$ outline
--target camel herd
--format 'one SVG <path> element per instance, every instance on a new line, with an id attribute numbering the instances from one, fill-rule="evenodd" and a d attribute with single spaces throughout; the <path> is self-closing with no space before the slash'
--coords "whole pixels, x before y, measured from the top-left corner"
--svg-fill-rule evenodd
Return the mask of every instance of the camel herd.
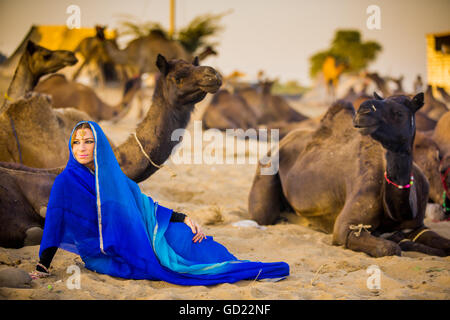
<path id="1" fill-rule="evenodd" d="M 376 74 L 367 75 L 387 94 L 383 97 L 350 91 L 344 99 L 336 101 L 320 118 L 309 118 L 296 110 L 281 96 L 272 93 L 273 81 L 262 80 L 255 86 L 221 88 L 223 78 L 214 68 L 199 65 L 199 59 L 183 52 L 173 55 L 165 52 L 155 55 L 145 46 L 163 40 L 159 34 L 151 32 L 148 39 L 132 42 L 122 51 L 112 42 L 103 42 L 102 49 L 129 73 L 138 74 L 157 70 L 157 75 L 151 106 L 136 129 L 136 133 L 117 146 L 111 143 L 121 168 L 128 177 L 137 182 L 147 179 L 167 160 L 178 141 L 171 141 L 172 131 L 187 127 L 196 103 L 202 101 L 209 92 L 213 96 L 203 115 L 203 128 L 232 129 L 268 128 L 280 130 L 281 141 L 277 150 L 271 150 L 267 156 L 279 158 L 278 171 L 273 175 L 259 175 L 261 163 L 257 169 L 248 199 L 249 216 L 260 224 L 275 224 L 283 212 L 296 214 L 308 220 L 312 228 L 333 234 L 333 244 L 376 257 L 401 254 L 402 250 L 419 251 L 430 255 L 447 256 L 450 251 L 450 241 L 427 229 L 423 222 L 428 202 L 438 203 L 441 208 L 450 207 L 447 188 L 450 184 L 450 112 L 447 107 L 450 97 L 443 88 L 439 88 L 443 101 L 435 98 L 430 86 L 425 93 L 411 95 L 401 92 L 401 78 L 395 95 L 390 94 L 384 80 Z M 63 169 L 68 159 L 67 146 L 70 133 L 74 125 L 81 120 L 117 120 L 125 113 L 141 87 L 140 77 L 125 76 L 123 96 L 118 105 L 108 105 L 88 86 L 75 82 L 56 72 L 64 67 L 76 64 L 77 60 L 73 52 L 48 50 L 29 41 L 17 67 L 0 110 L 0 246 L 14 248 L 39 244 L 45 219 L 46 206 L 54 179 Z M 105 40 L 101 29 L 97 29 L 97 35 L 78 48 L 79 53 Z M 210 47 L 205 54 L 214 54 Z M 84 57 L 88 64 L 91 57 Z"/>

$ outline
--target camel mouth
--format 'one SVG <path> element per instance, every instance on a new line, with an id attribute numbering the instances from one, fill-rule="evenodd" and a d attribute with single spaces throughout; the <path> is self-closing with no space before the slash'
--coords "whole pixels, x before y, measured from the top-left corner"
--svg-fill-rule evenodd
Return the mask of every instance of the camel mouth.
<path id="1" fill-rule="evenodd" d="M 75 57 L 73 57 L 66 59 L 67 60 L 63 63 L 67 66 L 70 66 L 75 65 L 78 61 L 79 60 Z"/>
<path id="2" fill-rule="evenodd" d="M 205 84 L 199 85 L 199 88 L 203 91 L 207 92 L 208 93 L 214 93 L 218 91 L 221 85 L 221 83 L 215 83 L 213 84 Z"/>
<path id="3" fill-rule="evenodd" d="M 354 126 L 358 131 L 359 133 L 363 135 L 367 135 L 371 134 L 377 130 L 378 126 L 379 125 L 375 124 L 373 125 L 364 126 L 358 125 L 354 125 Z"/>
<path id="4" fill-rule="evenodd" d="M 353 121 L 353 127 L 357 129 L 360 134 L 364 135 L 368 135 L 376 131 L 378 127 L 378 122 L 374 121 L 370 118 L 362 117 L 361 116 L 357 114 L 357 115 Z"/>

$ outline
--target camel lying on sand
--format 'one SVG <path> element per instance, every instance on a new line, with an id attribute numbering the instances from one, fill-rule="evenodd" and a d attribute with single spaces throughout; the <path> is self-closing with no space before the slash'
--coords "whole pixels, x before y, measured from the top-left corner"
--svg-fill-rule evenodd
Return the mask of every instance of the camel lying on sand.
<path id="1" fill-rule="evenodd" d="M 63 74 L 54 74 L 39 82 L 34 89 L 34 91 L 48 94 L 52 96 L 53 108 L 66 108 L 71 107 L 87 113 L 90 117 L 96 121 L 103 120 L 109 120 L 117 116 L 121 113 L 127 110 L 135 95 L 141 87 L 141 81 L 139 77 L 134 78 L 128 81 L 125 85 L 124 91 L 122 99 L 117 105 L 113 106 L 107 104 L 99 98 L 93 89 L 83 84 L 69 81 Z"/>
<path id="2" fill-rule="evenodd" d="M 192 64 L 181 60 L 167 61 L 161 54 L 156 61 L 161 74 L 156 84 L 153 102 L 145 118 L 141 121 L 136 130 L 125 142 L 113 149 L 117 159 L 124 173 L 136 182 L 140 182 L 151 176 L 167 160 L 178 141 L 172 141 L 171 136 L 173 131 L 187 126 L 196 103 L 200 102 L 207 94 L 216 92 L 221 85 L 221 77 L 212 67 L 198 66 L 198 58 Z M 20 247 L 26 244 L 38 244 L 40 240 L 39 233 L 43 225 L 43 219 L 39 217 L 46 205 L 53 180 L 63 167 L 53 169 L 41 170 L 3 163 L 0 167 L 1 180 L 0 185 L 0 246 Z M 62 132 L 55 139 L 44 136 L 44 140 L 40 141 L 41 134 L 46 134 L 49 129 L 46 121 L 41 121 L 32 127 L 34 140 L 34 144 L 41 147 L 36 157 L 43 157 L 49 152 L 42 147 L 54 143 L 61 143 L 60 149 L 54 152 L 67 162 L 68 154 L 67 148 L 69 133 L 64 136 Z M 51 113 L 53 109 L 48 105 L 42 107 Z M 41 99 L 42 94 L 35 94 Z M 36 198 L 30 199 L 30 194 Z M 36 189 L 41 191 L 35 194 Z M 43 130 L 37 131 L 41 126 Z"/>
<path id="3" fill-rule="evenodd" d="M 427 229 L 423 222 L 428 196 L 428 182 L 421 170 L 413 162 L 413 145 L 415 133 L 415 114 L 423 105 L 424 96 L 422 92 L 411 99 L 405 96 L 396 96 L 384 99 L 375 94 L 376 99 L 363 102 L 356 114 L 351 102 L 339 101 L 332 106 L 322 118 L 320 127 L 312 133 L 299 130 L 293 131 L 282 140 L 272 159 L 279 159 L 279 171 L 273 175 L 262 175 L 258 166 L 249 197 L 248 203 L 250 216 L 260 224 L 274 224 L 282 211 L 291 211 L 307 220 L 313 228 L 333 234 L 332 243 L 376 257 L 401 254 L 402 250 L 418 251 L 443 257 L 450 253 L 450 241 Z"/>
<path id="4" fill-rule="evenodd" d="M 442 102 L 435 98 L 433 94 L 432 86 L 430 85 L 429 84 L 425 93 L 425 103 L 424 107 L 422 111 L 424 113 L 430 118 L 436 121 L 439 121 L 440 117 L 444 114 L 449 111 L 445 103 Z"/>
<path id="5" fill-rule="evenodd" d="M 445 206 L 447 209 L 446 215 L 450 215 L 450 153 L 450 111 L 447 111 L 439 120 L 433 133 L 432 138 L 438 146 L 440 151 L 440 162 L 439 169 L 441 180 L 444 190 L 446 194 L 445 202 Z"/>
<path id="6" fill-rule="evenodd" d="M 225 88 L 216 93 L 203 114 L 203 125 L 205 129 L 214 128 L 222 130 L 238 128 L 245 130 L 252 128 L 256 129 L 260 128 L 275 129 L 280 129 L 280 137 L 282 137 L 294 128 L 299 127 L 300 123 L 310 119 L 295 110 L 288 104 L 284 98 L 278 95 L 274 95 L 270 92 L 275 81 L 260 81 L 258 89 L 251 87 L 237 89 L 232 93 Z M 313 122 L 310 122 L 307 127 L 311 126 Z"/>

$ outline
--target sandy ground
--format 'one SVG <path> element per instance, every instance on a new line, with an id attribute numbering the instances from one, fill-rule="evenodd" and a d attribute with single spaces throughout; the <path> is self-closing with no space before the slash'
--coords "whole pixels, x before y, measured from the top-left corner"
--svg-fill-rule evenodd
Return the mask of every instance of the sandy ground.
<path id="1" fill-rule="evenodd" d="M 33 281 L 31 288 L 23 289 L 0 288 L 0 299 L 219 299 L 428 299 L 450 299 L 450 258 L 435 257 L 417 253 L 405 253 L 400 257 L 371 258 L 367 255 L 331 245 L 331 236 L 291 222 L 284 222 L 264 228 L 232 226 L 237 222 L 248 219 L 247 200 L 257 165 L 248 162 L 241 164 L 176 164 L 169 158 L 164 167 L 140 185 L 144 193 L 148 194 L 163 205 L 187 213 L 202 224 L 206 234 L 214 236 L 215 240 L 223 244 L 239 258 L 268 262 L 275 261 L 286 261 L 290 267 L 290 277 L 277 283 L 248 280 L 233 284 L 187 287 L 156 281 L 121 279 L 95 273 L 84 268 L 79 257 L 60 249 L 53 260 L 50 278 Z M 38 259 L 39 245 L 17 249 L 0 249 L 0 268 L 18 267 L 31 272 Z M 134 129 L 136 122 L 131 117 L 114 126 L 102 122 L 102 127 L 117 145 Z M 370 290 L 367 286 L 369 266 L 377 266 L 380 271 L 380 290 Z M 69 289 L 72 275 L 67 269 L 73 265 L 81 265 L 80 289 Z M 440 234 L 450 238 L 450 222 L 434 222 L 426 221 L 427 225 Z M 295 107 L 311 117 L 324 112 L 325 107 L 306 108 L 298 103 Z M 198 105 L 192 119 L 199 120 L 210 97 Z M 237 152 L 237 156 L 245 160 L 254 150 Z M 119 97 L 104 92 L 102 96 L 114 103 Z M 193 120 L 188 127 L 189 133 L 193 133 Z M 183 144 L 183 152 L 190 149 Z"/>

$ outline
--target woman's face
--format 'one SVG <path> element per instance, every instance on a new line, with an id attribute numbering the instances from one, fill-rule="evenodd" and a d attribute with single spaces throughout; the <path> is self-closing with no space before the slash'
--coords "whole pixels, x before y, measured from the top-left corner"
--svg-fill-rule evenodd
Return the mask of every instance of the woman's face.
<path id="1" fill-rule="evenodd" d="M 72 150 L 76 160 L 81 164 L 93 169 L 95 168 L 94 161 L 94 152 L 95 142 L 93 134 L 91 129 L 85 128 L 81 128 L 77 130 L 75 135 L 72 141 Z"/>

